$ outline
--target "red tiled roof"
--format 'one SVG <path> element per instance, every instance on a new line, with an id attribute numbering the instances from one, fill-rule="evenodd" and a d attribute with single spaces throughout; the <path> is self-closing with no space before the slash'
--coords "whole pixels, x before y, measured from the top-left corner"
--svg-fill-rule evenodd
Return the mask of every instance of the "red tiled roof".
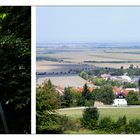
<path id="1" fill-rule="evenodd" d="M 79 92 L 83 92 L 83 88 L 81 87 L 79 88 L 78 89 Z"/>
<path id="2" fill-rule="evenodd" d="M 78 90 L 79 92 L 83 92 L 83 87 L 79 87 Z M 89 87 L 89 90 L 91 93 L 94 89 L 95 88 Z"/>
<path id="3" fill-rule="evenodd" d="M 56 89 L 63 90 L 63 88 L 59 85 L 55 87 L 58 88 Z"/>
<path id="4" fill-rule="evenodd" d="M 113 90 L 115 93 L 116 94 L 120 93 L 121 90 L 119 90 L 121 89 L 116 86 L 115 87 L 114 85 Z"/>
<path id="5" fill-rule="evenodd" d="M 128 94 L 130 92 L 125 89 L 124 89 L 120 92 L 123 93 L 124 96 Z"/>
<path id="6" fill-rule="evenodd" d="M 91 87 L 89 89 L 90 93 L 91 92 L 95 89 Z"/>

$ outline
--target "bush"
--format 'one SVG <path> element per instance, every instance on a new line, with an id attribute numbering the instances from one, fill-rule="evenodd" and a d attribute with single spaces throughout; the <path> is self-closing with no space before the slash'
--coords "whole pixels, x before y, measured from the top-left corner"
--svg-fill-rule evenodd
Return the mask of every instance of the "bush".
<path id="1" fill-rule="evenodd" d="M 46 112 L 38 112 L 37 115 L 37 125 L 36 123 L 37 133 L 40 134 L 61 134 L 63 132 L 60 124 L 59 123 L 60 117 L 58 115 L 54 114 L 50 114 Z"/>
<path id="2" fill-rule="evenodd" d="M 128 105 L 139 105 L 140 103 L 139 99 L 138 98 L 138 93 L 133 91 L 131 91 L 127 94 L 126 98 Z"/>
<path id="3" fill-rule="evenodd" d="M 127 128 L 128 128 L 126 116 L 122 116 L 124 117 L 119 117 L 115 124 L 114 125 L 114 133 L 121 134 L 126 133 L 127 132 Z"/>
<path id="4" fill-rule="evenodd" d="M 140 119 L 134 119 L 129 121 L 128 130 L 129 133 L 138 134 L 140 134 Z"/>
<path id="5" fill-rule="evenodd" d="M 74 121 L 69 119 L 68 117 L 64 116 L 60 116 L 59 121 L 59 123 L 61 127 L 62 132 L 69 130 L 77 130 L 78 127 L 76 122 Z"/>
<path id="6" fill-rule="evenodd" d="M 87 128 L 91 129 L 95 129 L 97 127 L 98 117 L 99 119 L 99 114 L 97 108 L 92 108 L 88 107 L 90 108 L 85 109 L 83 114 L 83 118 L 81 120 L 82 125 L 86 127 Z"/>
<path id="7" fill-rule="evenodd" d="M 85 100 L 85 106 L 94 106 L 94 100 Z"/>
<path id="8" fill-rule="evenodd" d="M 110 117 L 106 117 L 102 118 L 99 122 L 99 129 L 107 132 L 112 132 L 113 129 L 113 125 L 114 123 Z"/>
<path id="9" fill-rule="evenodd" d="M 40 134 L 61 134 L 65 132 L 63 131 L 72 130 L 77 130 L 79 127 L 76 121 L 70 120 L 68 117 L 59 115 L 57 114 L 50 114 L 46 112 L 47 113 L 42 114 L 42 113 L 37 115 L 37 118 L 40 114 L 42 116 L 38 119 L 37 128 L 37 133 Z"/>

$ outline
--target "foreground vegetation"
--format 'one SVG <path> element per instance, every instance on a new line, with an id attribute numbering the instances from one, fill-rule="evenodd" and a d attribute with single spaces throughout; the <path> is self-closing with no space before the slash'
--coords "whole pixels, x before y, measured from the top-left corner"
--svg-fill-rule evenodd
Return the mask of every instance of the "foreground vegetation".
<path id="1" fill-rule="evenodd" d="M 117 120 L 114 120 L 110 117 L 102 117 L 100 120 L 99 117 L 100 116 L 97 108 L 88 108 L 84 110 L 83 113 L 82 117 L 81 117 L 78 122 L 78 119 L 72 122 L 74 122 L 76 127 L 75 128 L 77 127 L 77 129 L 73 130 L 68 130 L 63 133 L 66 133 L 71 134 L 78 133 L 95 134 L 140 134 L 140 119 L 132 119 L 128 121 L 127 122 L 127 117 L 125 116 L 118 117 Z"/>
<path id="2" fill-rule="evenodd" d="M 138 119 L 140 115 L 139 112 L 140 112 L 140 108 L 122 108 L 108 109 L 110 108 L 103 109 L 89 108 L 82 110 L 75 110 L 69 109 L 69 111 L 64 110 L 64 109 L 60 111 L 59 109 L 65 106 L 70 107 L 70 106 L 73 102 L 73 97 L 72 99 L 69 93 L 70 93 L 70 89 L 65 89 L 65 94 L 67 95 L 60 96 L 53 85 L 52 84 L 50 80 L 48 80 L 41 86 L 37 87 L 37 98 L 36 103 L 37 101 L 37 133 L 42 134 L 42 133 L 46 134 L 50 134 L 75 133 L 83 133 L 104 134 L 110 134 L 108 133 L 115 134 L 121 134 L 123 133 L 128 134 L 132 134 L 132 133 L 136 134 L 140 133 L 140 120 Z M 85 101 L 92 101 L 87 96 L 89 92 L 84 92 L 84 91 L 88 91 L 86 86 L 85 84 L 82 97 L 82 102 L 85 106 Z"/>

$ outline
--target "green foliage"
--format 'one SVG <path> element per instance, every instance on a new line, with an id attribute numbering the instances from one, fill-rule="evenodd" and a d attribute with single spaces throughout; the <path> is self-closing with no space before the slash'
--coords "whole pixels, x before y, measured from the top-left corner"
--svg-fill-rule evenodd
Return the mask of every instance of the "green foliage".
<path id="1" fill-rule="evenodd" d="M 72 95 L 71 88 L 69 87 L 64 89 L 64 94 L 61 98 L 62 104 L 61 105 L 65 107 L 71 107 L 72 105 L 73 98 Z"/>
<path id="2" fill-rule="evenodd" d="M 132 134 L 130 133 L 135 134 L 140 134 L 140 119 L 134 119 L 129 121 L 128 132 L 128 133 Z"/>
<path id="3" fill-rule="evenodd" d="M 126 116 L 122 116 L 124 117 L 119 117 L 115 124 L 114 125 L 114 129 L 113 127 L 114 133 L 120 134 L 127 133 L 128 126 L 127 121 L 127 120 Z"/>
<path id="4" fill-rule="evenodd" d="M 99 125 L 99 129 L 107 132 L 112 132 L 114 122 L 113 121 L 110 117 L 105 117 L 101 119 L 100 118 Z"/>
<path id="5" fill-rule="evenodd" d="M 112 87 L 110 84 L 107 84 L 100 87 L 101 88 L 97 88 L 93 91 L 94 97 L 95 95 L 95 100 L 103 102 L 105 104 L 112 104 L 115 97 L 113 92 Z"/>
<path id="6" fill-rule="evenodd" d="M 115 86 L 120 87 L 122 84 L 123 83 L 111 80 L 107 80 L 106 83 L 110 84 L 111 86 Z"/>
<path id="7" fill-rule="evenodd" d="M 128 76 L 135 76 L 133 75 L 138 76 L 140 75 L 140 68 L 135 68 L 131 69 L 127 69 L 126 71 Z"/>
<path id="8" fill-rule="evenodd" d="M 90 92 L 86 83 L 83 87 L 82 97 L 83 95 L 84 99 L 88 99 L 86 100 L 90 99 L 90 95 L 89 94 Z"/>
<path id="9" fill-rule="evenodd" d="M 62 131 L 61 126 L 59 122 L 60 122 L 60 117 L 56 112 L 55 110 L 60 107 L 60 103 L 61 104 L 59 95 L 56 91 L 54 86 L 52 84 L 50 80 L 47 81 L 46 80 L 42 86 L 37 88 L 36 100 L 36 104 L 37 120 L 37 133 L 62 133 Z"/>
<path id="10" fill-rule="evenodd" d="M 51 112 L 60 107 L 60 103 L 61 104 L 59 95 L 55 90 L 54 86 L 50 84 L 52 83 L 49 81 L 45 81 L 42 87 L 38 87 L 37 89 L 36 100 L 36 106 L 37 112 L 41 110 L 42 111 L 46 111 L 46 110 L 50 112 Z"/>
<path id="11" fill-rule="evenodd" d="M 88 108 L 84 110 L 82 119 L 81 120 L 82 125 L 87 128 L 91 129 L 95 129 L 97 127 L 98 117 L 99 119 L 99 114 L 97 108 Z"/>
<path id="12" fill-rule="evenodd" d="M 88 80 L 89 76 L 85 71 L 81 71 L 83 72 L 80 72 L 79 77 L 80 75 L 83 79 Z"/>
<path id="13" fill-rule="evenodd" d="M 124 88 L 136 88 L 137 86 L 137 84 L 133 83 L 129 83 L 131 82 L 127 83 L 124 85 Z"/>
<path id="14" fill-rule="evenodd" d="M 92 79 L 93 84 L 98 85 L 96 86 L 101 86 L 105 84 L 106 82 L 106 80 L 102 78 L 97 77 Z"/>
<path id="15" fill-rule="evenodd" d="M 133 91 L 131 91 L 127 94 L 126 98 L 128 105 L 139 105 L 140 103 L 139 99 L 138 98 L 138 93 Z"/>
<path id="16" fill-rule="evenodd" d="M 108 68 L 95 68 L 97 69 L 92 70 L 88 72 L 86 72 L 90 75 L 88 76 L 92 75 L 96 76 L 100 76 L 101 74 L 108 73 L 114 76 L 119 76 L 124 74 L 125 72 L 125 70 L 124 69 L 120 69 Z"/>
<path id="17" fill-rule="evenodd" d="M 83 87 L 82 98 L 81 96 L 82 105 L 87 106 L 93 106 L 94 104 L 94 97 L 93 93 L 89 91 L 89 88 L 86 83 Z"/>
<path id="18" fill-rule="evenodd" d="M 61 107 L 69 107 L 84 106 L 93 106 L 94 104 L 94 97 L 93 93 L 89 91 L 89 88 L 86 83 L 83 87 L 83 91 L 82 93 L 77 91 L 78 90 L 75 90 L 69 87 L 64 89 L 64 95 L 61 96 Z"/>
<path id="19" fill-rule="evenodd" d="M 84 106 L 94 106 L 95 101 L 91 99 L 89 100 L 85 100 L 85 102 Z M 91 94 L 92 94 L 92 93 L 91 92 Z"/>
<path id="20" fill-rule="evenodd" d="M 50 80 L 46 81 L 45 81 L 43 85 L 37 88 L 36 100 L 37 124 L 36 122 L 37 133 L 42 134 L 60 134 L 64 132 L 65 131 L 70 130 L 74 130 L 78 127 L 75 127 L 75 123 L 71 120 L 68 117 L 59 115 L 56 111 L 56 109 L 58 109 L 60 107 L 61 103 L 59 94 L 56 92 L 55 88 L 52 84 Z M 69 94 L 70 92 L 70 88 L 66 88 L 68 89 L 65 89 L 66 94 Z"/>
<path id="21" fill-rule="evenodd" d="M 12 7 L 14 6 L 1 6 L 0 9 L 0 60 L 1 64 L 0 73 L 0 100 L 2 103 L 5 112 L 6 118 L 10 132 L 11 133 L 30 133 L 31 119 L 31 8 L 29 7 L 23 6 L 17 7 L 19 6 Z"/>

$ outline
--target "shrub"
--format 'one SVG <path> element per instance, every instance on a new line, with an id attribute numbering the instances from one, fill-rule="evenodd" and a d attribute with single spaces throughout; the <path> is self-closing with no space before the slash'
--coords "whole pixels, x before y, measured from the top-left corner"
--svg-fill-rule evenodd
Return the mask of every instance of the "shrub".
<path id="1" fill-rule="evenodd" d="M 122 116 L 124 117 L 119 117 L 117 121 L 116 122 L 113 127 L 114 131 L 114 133 L 120 134 L 125 133 L 127 132 L 127 128 L 128 128 L 126 116 Z"/>
<path id="2" fill-rule="evenodd" d="M 128 105 L 139 105 L 140 103 L 139 99 L 138 98 L 138 93 L 133 91 L 131 91 L 127 94 L 126 98 Z"/>
<path id="3" fill-rule="evenodd" d="M 140 119 L 134 119 L 129 121 L 128 129 L 129 133 L 138 134 L 140 134 Z"/>
<path id="4" fill-rule="evenodd" d="M 102 118 L 99 122 L 99 129 L 107 132 L 112 132 L 113 128 L 113 124 L 114 124 L 113 120 L 109 117 L 106 117 Z"/>
<path id="5" fill-rule="evenodd" d="M 97 108 L 92 108 L 88 107 L 90 108 L 85 109 L 83 114 L 83 118 L 81 120 L 82 125 L 86 127 L 87 128 L 91 129 L 95 129 L 97 127 L 98 117 L 99 119 L 99 114 Z"/>
<path id="6" fill-rule="evenodd" d="M 85 106 L 94 106 L 94 100 L 85 100 Z"/>

